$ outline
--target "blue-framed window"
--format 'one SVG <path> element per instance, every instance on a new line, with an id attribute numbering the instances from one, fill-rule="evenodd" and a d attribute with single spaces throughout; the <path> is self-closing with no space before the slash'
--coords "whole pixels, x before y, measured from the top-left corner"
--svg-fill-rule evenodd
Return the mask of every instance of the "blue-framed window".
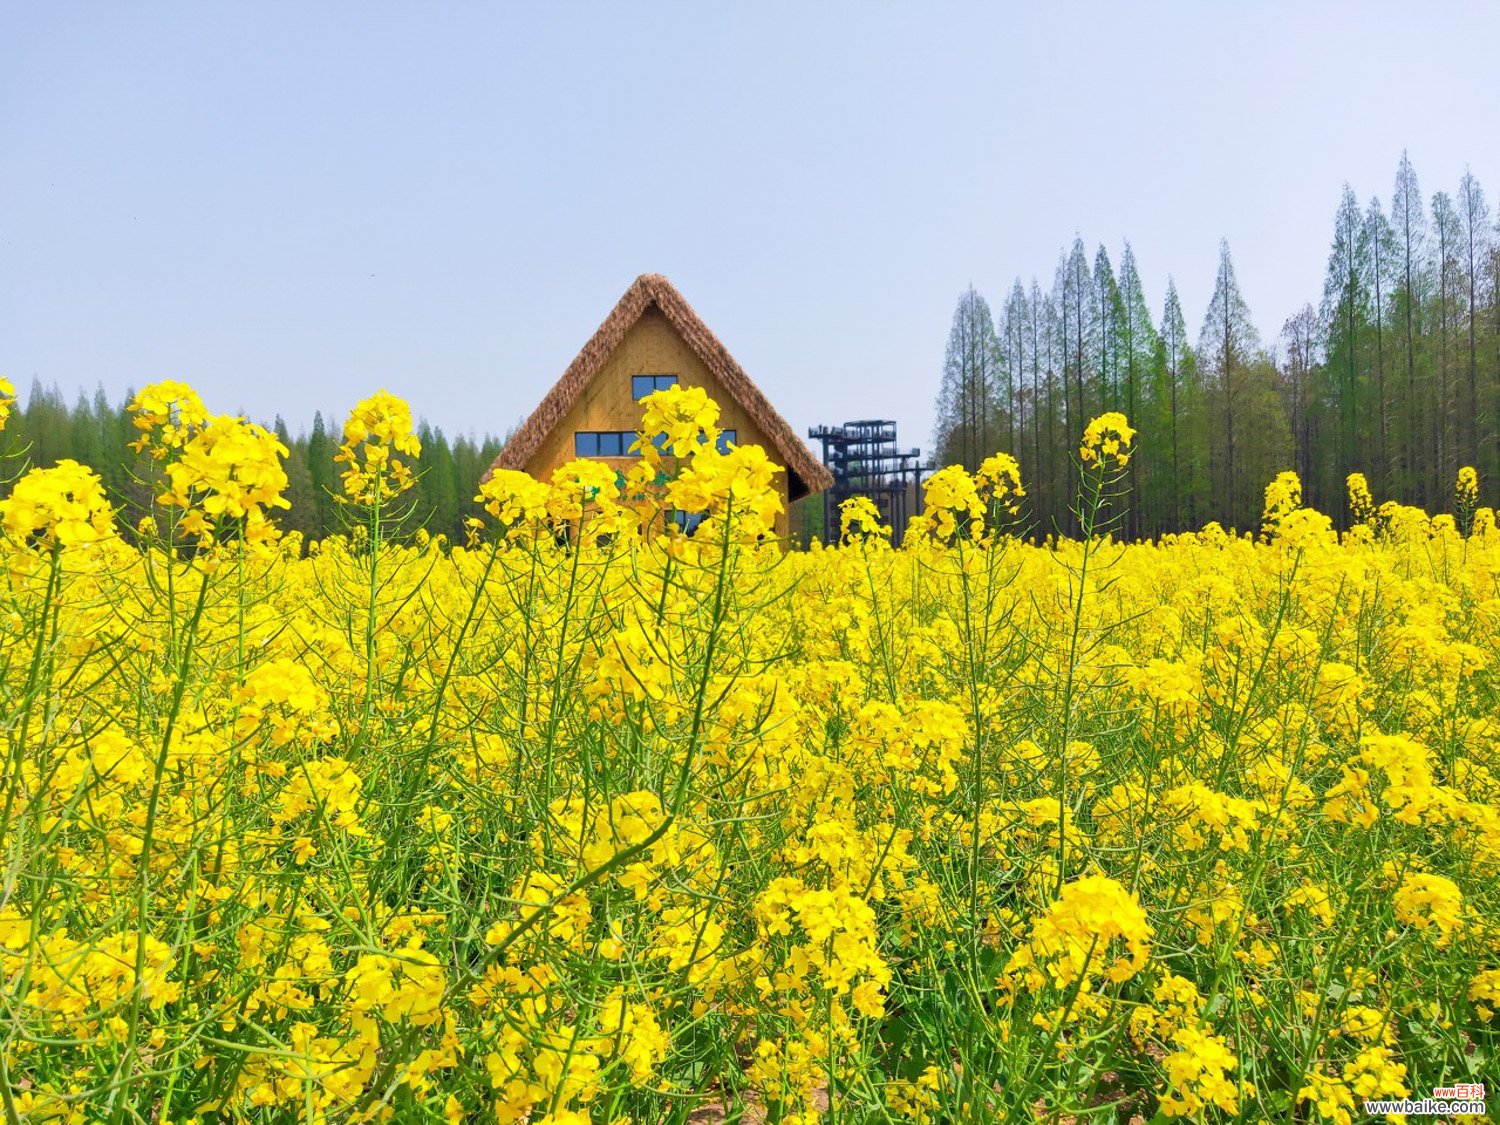
<path id="1" fill-rule="evenodd" d="M 705 513 L 691 513 L 680 510 L 674 509 L 669 514 L 668 518 L 679 527 L 688 535 L 692 535 L 705 518 Z"/>
<path id="2" fill-rule="evenodd" d="M 646 374 L 632 376 L 632 384 L 633 400 L 639 401 L 648 395 L 656 391 L 665 389 L 678 383 L 678 376 L 674 374 Z"/>
<path id="3" fill-rule="evenodd" d="M 722 454 L 728 453 L 730 444 L 737 444 L 737 430 L 733 429 L 725 429 L 720 432 L 717 444 L 717 451 Z"/>
<path id="4" fill-rule="evenodd" d="M 629 457 L 637 455 L 632 450 L 640 436 L 634 431 L 577 431 L 575 435 L 575 457 Z M 736 430 L 722 430 L 718 443 L 719 452 L 727 452 L 729 443 L 737 441 Z M 658 450 L 666 451 L 668 442 L 666 433 L 657 433 L 651 440 Z"/>
<path id="5" fill-rule="evenodd" d="M 631 448 L 637 440 L 637 434 L 633 431 L 580 431 L 575 433 L 575 457 L 622 457 L 631 456 Z"/>

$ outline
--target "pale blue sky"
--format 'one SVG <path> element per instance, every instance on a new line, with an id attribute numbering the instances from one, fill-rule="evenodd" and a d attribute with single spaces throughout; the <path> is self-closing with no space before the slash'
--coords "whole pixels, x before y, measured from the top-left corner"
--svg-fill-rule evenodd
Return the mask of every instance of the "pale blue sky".
<path id="1" fill-rule="evenodd" d="M 1267 337 L 1305 300 L 1317 301 L 1340 184 L 1387 199 L 1400 152 L 1409 149 L 1425 192 L 1454 187 L 1469 164 L 1493 200 L 1500 191 L 1500 5 L 1220 4 L 1129 5 L 787 4 L 45 3 L 0 4 L 0 374 L 110 392 L 167 376 L 193 381 L 213 406 L 305 426 L 318 407 L 339 417 L 356 398 L 385 385 L 446 430 L 504 431 L 531 409 L 638 272 L 667 273 L 796 427 L 857 417 L 896 417 L 906 444 L 927 444 L 943 347 L 956 297 L 971 280 L 998 307 L 1016 273 L 1050 283 L 1058 252 L 1077 233 L 1118 253 L 1131 238 L 1155 309 L 1172 273 L 1195 333 L 1209 294 L 1220 236 L 1229 238 L 1246 298 Z"/>

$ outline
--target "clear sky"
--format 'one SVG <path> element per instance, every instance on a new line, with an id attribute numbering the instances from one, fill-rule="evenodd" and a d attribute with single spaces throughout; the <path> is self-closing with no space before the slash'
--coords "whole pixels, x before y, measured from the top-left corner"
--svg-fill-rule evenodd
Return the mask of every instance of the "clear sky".
<path id="1" fill-rule="evenodd" d="M 1130 237 L 1155 308 L 1173 274 L 1195 333 L 1208 300 L 1220 237 L 1229 239 L 1246 299 L 1268 339 L 1301 303 L 1318 298 L 1341 183 L 1387 200 L 1401 150 L 1409 150 L 1425 192 L 1454 188 L 1468 164 L 1493 198 L 1500 193 L 1500 5 L 1255 3 L 1049 5 L 651 3 L 8 3 L 0 7 L 0 375 L 110 392 L 168 376 L 192 381 L 214 407 L 304 427 L 318 408 L 338 418 L 356 398 L 385 385 L 446 431 L 506 431 L 535 405 L 637 273 L 665 272 L 794 425 L 893 416 L 906 444 L 926 445 L 952 306 L 970 281 L 998 307 L 1017 273 L 1050 284 L 1058 253 L 1077 233 L 1115 258 Z"/>

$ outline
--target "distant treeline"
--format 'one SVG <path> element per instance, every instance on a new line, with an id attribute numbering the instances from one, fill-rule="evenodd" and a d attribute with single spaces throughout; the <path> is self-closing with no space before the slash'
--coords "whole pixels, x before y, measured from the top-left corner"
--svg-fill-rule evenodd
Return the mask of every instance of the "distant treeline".
<path id="1" fill-rule="evenodd" d="M 120 522 L 129 528 L 150 510 L 153 470 L 150 458 L 129 448 L 139 435 L 125 406 L 134 393 L 129 391 L 120 403 L 111 403 L 101 387 L 91 398 L 83 394 L 70 406 L 62 392 L 34 383 L 0 434 L 0 481 L 13 477 L 22 454 L 31 466 L 47 466 L 67 457 L 91 466 L 120 506 Z M 501 449 L 502 441 L 487 435 L 479 443 L 464 435 L 451 442 L 440 430 L 424 423 L 418 428 L 422 446 L 418 482 L 401 504 L 410 506 L 403 525 L 408 532 L 421 528 L 462 542 L 464 519 L 482 514 L 473 500 L 480 477 Z M 301 532 L 311 540 L 344 530 L 343 513 L 333 496 L 340 491 L 340 467 L 333 460 L 341 434 L 342 419 L 330 424 L 318 412 L 309 431 L 293 436 L 279 415 L 271 427 L 289 450 L 285 463 L 290 509 L 275 514 L 282 529 Z"/>
<path id="2" fill-rule="evenodd" d="M 1480 184 L 1466 172 L 1454 192 L 1422 197 L 1414 168 L 1403 155 L 1389 208 L 1373 197 L 1364 207 L 1347 184 L 1337 211 L 1322 298 L 1290 316 L 1273 345 L 1263 345 L 1237 283 L 1227 242 L 1221 246 L 1213 296 L 1194 340 L 1171 279 L 1160 315 L 1147 308 L 1134 251 L 1126 241 L 1117 270 L 1102 245 L 1090 259 L 1080 237 L 1060 256 L 1050 289 L 1016 279 L 997 316 L 972 286 L 959 300 L 947 347 L 933 440 L 939 462 L 976 466 L 989 452 L 1010 451 L 1020 459 L 1037 529 L 1072 529 L 1073 466 L 1069 456 L 1087 419 L 1106 410 L 1123 411 L 1139 432 L 1121 521 L 1132 536 L 1196 528 L 1213 519 L 1245 530 L 1258 521 L 1263 488 L 1280 470 L 1298 471 L 1307 503 L 1343 521 L 1347 474 L 1364 472 L 1377 502 L 1391 498 L 1436 512 L 1448 509 L 1458 467 L 1472 464 L 1481 474 L 1481 503 L 1495 504 L 1500 463 L 1500 237 Z"/>

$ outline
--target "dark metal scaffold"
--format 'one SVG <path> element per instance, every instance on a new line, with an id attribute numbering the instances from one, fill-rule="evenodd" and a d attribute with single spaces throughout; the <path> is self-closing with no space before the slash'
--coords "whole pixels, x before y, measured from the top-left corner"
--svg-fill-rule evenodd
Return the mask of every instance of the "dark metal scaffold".
<path id="1" fill-rule="evenodd" d="M 920 505 L 921 466 L 919 449 L 901 450 L 897 448 L 896 422 L 889 420 L 861 420 L 834 426 L 818 426 L 809 429 L 808 436 L 822 443 L 822 460 L 834 477 L 834 486 L 824 492 L 824 543 L 834 543 L 839 539 L 840 504 L 853 496 L 867 496 L 875 503 L 885 521 L 892 527 L 894 542 L 899 542 L 913 508 Z"/>

